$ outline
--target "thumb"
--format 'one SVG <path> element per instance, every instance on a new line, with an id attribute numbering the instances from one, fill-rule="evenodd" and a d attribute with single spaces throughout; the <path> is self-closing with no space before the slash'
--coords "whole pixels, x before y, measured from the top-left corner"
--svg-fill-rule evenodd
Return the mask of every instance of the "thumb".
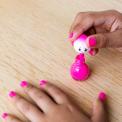
<path id="1" fill-rule="evenodd" d="M 104 48 L 108 47 L 117 48 L 122 47 L 122 29 L 112 32 L 106 33 L 101 33 L 92 35 L 87 38 L 87 43 L 88 47 L 100 48 Z"/>
<path id="2" fill-rule="evenodd" d="M 106 98 L 106 96 L 104 92 L 101 92 L 99 95 L 99 97 L 95 103 L 94 102 L 93 108 L 92 121 L 93 122 L 108 122 L 107 110 L 106 112 L 105 107 L 105 105 L 104 105 Z"/>

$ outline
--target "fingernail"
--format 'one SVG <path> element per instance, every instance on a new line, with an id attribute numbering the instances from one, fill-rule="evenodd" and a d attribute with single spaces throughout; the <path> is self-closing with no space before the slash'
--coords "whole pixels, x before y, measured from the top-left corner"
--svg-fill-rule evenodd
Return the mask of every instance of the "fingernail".
<path id="1" fill-rule="evenodd" d="M 26 81 L 21 81 L 20 86 L 23 87 L 27 87 L 28 86 L 28 82 Z"/>
<path id="2" fill-rule="evenodd" d="M 92 56 L 96 55 L 95 54 L 95 50 L 91 49 L 90 48 L 89 54 Z"/>
<path id="3" fill-rule="evenodd" d="M 105 101 L 107 97 L 105 92 L 100 92 L 98 97 L 100 101 L 104 102 Z"/>
<path id="4" fill-rule="evenodd" d="M 44 86 L 47 82 L 46 80 L 40 80 L 42 81 L 38 81 L 40 82 L 40 86 Z"/>
<path id="5" fill-rule="evenodd" d="M 9 93 L 9 97 L 13 98 L 14 97 L 16 96 L 16 92 L 14 91 L 10 91 Z"/>
<path id="6" fill-rule="evenodd" d="M 95 38 L 93 37 L 92 36 L 89 40 L 89 46 L 91 47 L 95 47 L 97 43 Z"/>
<path id="7" fill-rule="evenodd" d="M 72 38 L 73 37 L 73 33 L 74 32 L 70 33 L 68 38 Z"/>
<path id="8" fill-rule="evenodd" d="M 6 119 L 8 117 L 8 113 L 4 113 L 0 116 L 4 119 Z"/>

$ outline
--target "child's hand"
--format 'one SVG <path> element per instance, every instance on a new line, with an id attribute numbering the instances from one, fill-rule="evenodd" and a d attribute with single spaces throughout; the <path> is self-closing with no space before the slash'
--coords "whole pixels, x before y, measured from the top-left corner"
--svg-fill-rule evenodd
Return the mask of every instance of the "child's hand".
<path id="1" fill-rule="evenodd" d="M 76 40 L 80 34 L 81 35 L 83 33 L 87 33 L 91 36 L 88 37 L 87 43 L 88 47 L 95 48 L 103 48 L 107 47 L 118 48 L 122 47 L 122 13 L 117 12 L 119 11 L 112 10 L 108 10 L 110 11 L 94 12 L 82 12 L 78 13 L 70 29 L 70 31 L 69 40 L 72 41 Z"/>
<path id="2" fill-rule="evenodd" d="M 39 86 L 43 87 L 41 90 L 28 83 L 24 81 L 21 84 L 25 92 L 34 102 L 34 104 L 28 101 L 24 98 L 17 94 L 16 92 L 12 91 L 9 94 L 10 98 L 13 103 L 18 109 L 29 121 L 34 122 L 108 122 L 107 120 L 107 116 L 103 102 L 104 104 L 105 100 L 105 94 L 102 93 L 99 97 L 99 98 L 93 107 L 93 112 L 91 118 L 90 118 L 81 112 L 61 90 L 55 86 L 49 83 L 47 83 L 43 81 L 41 85 Z M 10 114 L 4 113 L 2 117 L 4 118 L 6 122 L 20 122 L 22 121 L 18 118 Z"/>

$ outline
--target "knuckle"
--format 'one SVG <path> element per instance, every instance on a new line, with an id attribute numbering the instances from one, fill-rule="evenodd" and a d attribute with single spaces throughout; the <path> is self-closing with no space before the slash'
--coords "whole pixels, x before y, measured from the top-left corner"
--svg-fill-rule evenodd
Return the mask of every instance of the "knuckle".
<path id="1" fill-rule="evenodd" d="M 76 16 L 76 18 L 81 18 L 88 12 L 78 12 Z"/>
<path id="2" fill-rule="evenodd" d="M 116 10 L 110 10 L 111 14 L 116 18 L 119 19 L 121 14 L 121 13 Z"/>
<path id="3" fill-rule="evenodd" d="M 110 11 L 110 12 L 115 14 L 119 13 L 117 10 L 113 9 L 111 10 Z"/>
<path id="4" fill-rule="evenodd" d="M 86 15 L 84 16 L 88 17 L 92 17 L 93 16 L 93 12 L 88 12 L 84 14 Z"/>
<path id="5" fill-rule="evenodd" d="M 58 89 L 54 89 L 55 90 L 55 93 L 56 95 L 63 96 L 63 93 L 59 90 Z M 53 90 L 53 89 L 52 89 Z"/>
<path id="6" fill-rule="evenodd" d="M 106 34 L 104 32 L 102 38 L 101 43 L 104 43 L 100 45 L 104 45 L 105 49 L 107 47 L 109 47 L 109 40 Z"/>
<path id="7" fill-rule="evenodd" d="M 34 98 L 38 100 L 43 99 L 45 99 L 45 94 L 38 90 L 39 89 L 33 88 L 30 92 L 30 93 L 33 97 Z"/>
<path id="8" fill-rule="evenodd" d="M 48 91 L 49 90 L 53 90 L 56 86 L 53 85 L 48 83 L 46 87 Z"/>
<path id="9" fill-rule="evenodd" d="M 10 116 L 9 117 L 9 121 L 15 121 L 15 118 Z"/>
<path id="10" fill-rule="evenodd" d="M 44 99 L 46 98 L 46 96 L 40 93 L 38 93 L 37 92 L 36 97 L 37 100 Z"/>
<path id="11" fill-rule="evenodd" d="M 70 111 L 74 112 L 75 111 L 75 107 L 72 105 L 73 104 L 69 102 L 67 106 L 68 107 Z"/>
<path id="12" fill-rule="evenodd" d="M 58 97 L 59 99 L 59 97 L 66 100 L 67 98 L 67 97 L 62 90 L 57 87 L 54 86 L 50 84 L 48 84 L 48 88 L 47 89 L 48 91 L 52 91 L 55 95 L 55 97 Z"/>
<path id="13" fill-rule="evenodd" d="M 108 47 L 110 47 L 110 43 L 109 39 L 106 39 L 105 44 L 106 49 Z"/>
<path id="14" fill-rule="evenodd" d="M 77 17 L 79 17 L 82 13 L 83 12 L 78 12 L 76 16 Z"/>
<path id="15" fill-rule="evenodd" d="M 20 106 L 22 111 L 26 113 L 30 110 L 31 106 L 30 104 L 22 99 L 20 99 L 18 103 Z"/>
<path id="16" fill-rule="evenodd" d="M 34 95 L 35 95 L 40 91 L 36 90 L 38 89 L 32 86 L 29 86 L 27 90 L 28 93 Z"/>
<path id="17" fill-rule="evenodd" d="M 11 115 L 9 117 L 8 115 L 7 122 L 21 122 L 19 118 L 18 120 L 18 117 Z"/>
<path id="18" fill-rule="evenodd" d="M 40 91 L 35 88 L 31 88 L 33 89 L 30 91 L 30 94 L 38 96 L 36 95 L 40 94 Z"/>
<path id="19" fill-rule="evenodd" d="M 60 98 L 64 99 L 62 100 L 67 100 L 67 96 L 62 92 L 58 90 L 55 90 L 55 96 L 59 97 L 60 95 Z"/>
<path id="20" fill-rule="evenodd" d="M 85 16 L 89 18 L 92 17 L 92 13 L 86 13 Z"/>
<path id="21" fill-rule="evenodd" d="M 32 91 L 33 87 L 34 86 L 29 85 L 26 90 L 29 94 L 30 91 Z"/>
<path id="22" fill-rule="evenodd" d="M 59 89 L 55 87 L 50 85 L 49 87 L 50 91 L 54 91 L 56 94 L 60 94 L 60 90 Z"/>
<path id="23" fill-rule="evenodd" d="M 69 103 L 69 101 L 67 97 L 68 96 L 62 95 L 61 97 L 63 101 L 64 101 L 68 103 Z"/>
<path id="24" fill-rule="evenodd" d="M 49 88 L 47 89 L 51 89 L 49 90 L 54 92 L 56 96 L 65 96 L 62 90 L 57 87 L 51 85 L 47 87 Z"/>
<path id="25" fill-rule="evenodd" d="M 95 16 L 96 15 L 92 12 L 87 12 L 86 14 L 85 12 L 84 18 L 86 18 L 85 21 L 90 22 L 92 22 L 94 20 Z"/>
<path id="26" fill-rule="evenodd" d="M 79 31 L 80 28 L 81 30 L 81 23 L 77 23 L 74 28 L 75 31 Z"/>

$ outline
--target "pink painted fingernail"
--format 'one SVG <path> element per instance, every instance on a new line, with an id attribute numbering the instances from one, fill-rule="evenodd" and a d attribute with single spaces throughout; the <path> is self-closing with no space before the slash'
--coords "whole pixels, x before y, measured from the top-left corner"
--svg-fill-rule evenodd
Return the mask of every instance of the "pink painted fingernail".
<path id="1" fill-rule="evenodd" d="M 95 55 L 95 51 L 92 49 L 90 49 L 89 53 L 92 57 L 93 56 Z"/>
<path id="2" fill-rule="evenodd" d="M 73 32 L 69 34 L 69 38 L 72 38 L 73 36 Z"/>
<path id="3" fill-rule="evenodd" d="M 72 46 L 74 45 L 74 41 L 71 42 Z"/>
<path id="4" fill-rule="evenodd" d="M 93 37 L 92 36 L 89 40 L 89 46 L 91 47 L 95 47 L 97 43 L 95 38 Z"/>
<path id="5" fill-rule="evenodd" d="M 9 94 L 10 97 L 12 98 L 16 96 L 16 92 L 14 91 L 10 91 Z"/>
<path id="6" fill-rule="evenodd" d="M 47 82 L 46 80 L 40 80 L 42 81 L 38 81 L 40 82 L 40 86 L 44 86 Z"/>
<path id="7" fill-rule="evenodd" d="M 26 81 L 21 81 L 20 86 L 23 87 L 27 87 L 28 86 L 28 82 Z"/>
<path id="8" fill-rule="evenodd" d="M 105 101 L 107 97 L 105 92 L 100 92 L 98 97 L 100 101 L 104 102 Z"/>
<path id="9" fill-rule="evenodd" d="M 6 119 L 8 117 L 8 113 L 4 113 L 0 116 L 4 119 Z"/>

